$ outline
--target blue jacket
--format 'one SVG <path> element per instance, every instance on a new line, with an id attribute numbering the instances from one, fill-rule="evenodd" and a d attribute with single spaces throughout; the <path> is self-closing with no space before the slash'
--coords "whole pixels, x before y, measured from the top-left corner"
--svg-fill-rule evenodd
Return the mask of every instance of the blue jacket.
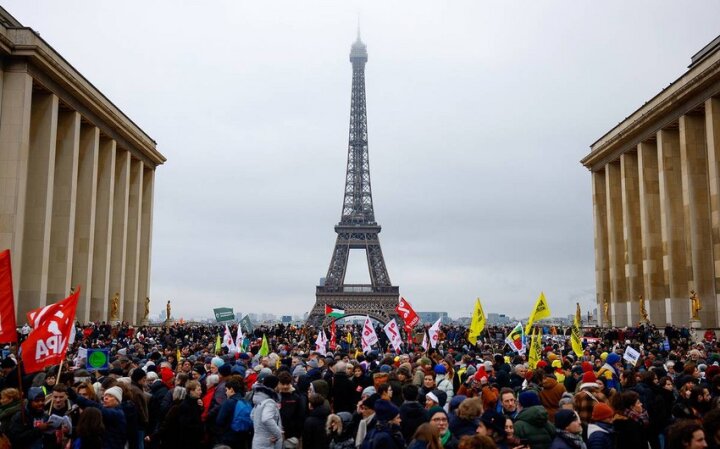
<path id="1" fill-rule="evenodd" d="M 608 423 L 599 422 L 595 423 L 588 424 L 588 430 L 587 449 L 603 449 L 615 446 L 614 441 L 614 437 L 615 431 L 613 425 Z"/>
<path id="2" fill-rule="evenodd" d="M 103 449 L 124 449 L 127 439 L 127 431 L 125 414 L 120 406 L 112 408 L 105 407 L 98 403 L 87 399 L 73 392 L 71 399 L 81 407 L 85 408 L 89 407 L 98 408 L 101 412 L 105 429 L 105 433 L 103 437 Z"/>

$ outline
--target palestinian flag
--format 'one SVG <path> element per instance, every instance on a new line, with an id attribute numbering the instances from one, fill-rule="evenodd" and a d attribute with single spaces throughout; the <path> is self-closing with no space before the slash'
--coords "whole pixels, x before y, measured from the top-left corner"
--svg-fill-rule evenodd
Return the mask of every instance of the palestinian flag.
<path id="1" fill-rule="evenodd" d="M 345 314 L 345 310 L 333 306 L 327 305 L 325 305 L 325 315 L 334 318 L 342 318 Z"/>

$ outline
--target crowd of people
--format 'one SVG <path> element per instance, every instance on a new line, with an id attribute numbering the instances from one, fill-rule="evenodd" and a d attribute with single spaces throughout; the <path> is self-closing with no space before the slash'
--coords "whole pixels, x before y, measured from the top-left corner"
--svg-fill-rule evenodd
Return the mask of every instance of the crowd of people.
<path id="1" fill-rule="evenodd" d="M 360 327 L 349 325 L 338 326 L 337 347 L 320 349 L 314 345 L 317 332 L 310 327 L 278 325 L 255 328 L 237 349 L 218 348 L 217 341 L 224 327 L 187 324 L 164 327 L 140 327 L 99 323 L 80 327 L 63 363 L 35 373 L 25 372 L 15 344 L 2 349 L 0 388 L 0 448 L 101 449 L 227 448 L 238 449 L 494 449 L 683 449 L 720 448 L 720 347 L 712 330 L 693 341 L 687 329 L 644 327 L 617 329 L 585 328 L 582 355 L 573 351 L 565 329 L 543 329 L 541 360 L 530 364 L 526 355 L 515 351 L 503 341 L 509 328 L 486 328 L 475 346 L 467 342 L 467 328 L 443 325 L 437 347 L 425 350 L 415 337 L 396 352 L 381 332 L 374 351 L 360 352 Z M 83 355 L 87 349 L 108 349 L 110 365 L 94 371 Z M 640 358 L 624 356 L 632 347 Z"/>

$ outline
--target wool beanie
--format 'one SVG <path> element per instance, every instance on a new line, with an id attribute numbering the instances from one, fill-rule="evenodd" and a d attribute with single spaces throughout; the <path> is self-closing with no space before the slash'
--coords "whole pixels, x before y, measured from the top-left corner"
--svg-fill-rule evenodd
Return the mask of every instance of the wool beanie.
<path id="1" fill-rule="evenodd" d="M 607 355 L 606 363 L 610 365 L 611 366 L 613 366 L 615 363 L 620 362 L 620 356 L 614 352 Z"/>
<path id="2" fill-rule="evenodd" d="M 436 374 L 440 374 L 440 375 L 448 373 L 444 365 L 439 364 L 435 366 L 434 371 Z"/>
<path id="3" fill-rule="evenodd" d="M 443 413 L 447 419 L 448 415 L 447 413 L 442 407 L 438 406 L 432 406 L 427 412 L 427 420 L 430 421 L 435 414 L 438 413 Z"/>
<path id="4" fill-rule="evenodd" d="M 400 414 L 399 408 L 391 402 L 386 400 L 380 399 L 375 402 L 375 415 L 378 421 L 383 422 L 390 421 Z"/>
<path id="5" fill-rule="evenodd" d="M 266 376 L 263 380 L 263 385 L 269 388 L 274 390 L 277 386 L 279 382 L 279 378 L 276 376 L 271 374 L 271 375 Z"/>
<path id="6" fill-rule="evenodd" d="M 582 379 L 582 383 L 593 383 L 597 382 L 597 378 L 594 372 L 593 371 L 589 371 L 585 373 L 584 372 Z"/>
<path id="7" fill-rule="evenodd" d="M 122 402 L 123 393 L 121 388 L 117 386 L 115 386 L 105 390 L 104 394 L 107 394 L 112 396 L 116 398 L 118 402 Z"/>
<path id="8" fill-rule="evenodd" d="M 503 438 L 506 434 L 505 429 L 505 423 L 506 419 L 503 415 L 498 412 L 494 410 L 487 410 L 482 414 L 480 419 L 486 427 L 492 430 L 497 434 Z"/>
<path id="9" fill-rule="evenodd" d="M 45 396 L 43 389 L 40 387 L 30 387 L 29 391 L 27 396 L 29 401 L 33 401 L 38 397 L 40 396 L 44 398 Z"/>
<path id="10" fill-rule="evenodd" d="M 599 402 L 594 405 L 591 418 L 593 422 L 605 420 L 614 417 L 614 410 L 608 405 L 604 403 Z"/>
<path id="11" fill-rule="evenodd" d="M 527 408 L 533 406 L 541 405 L 540 399 L 537 393 L 531 390 L 523 391 L 519 396 L 518 401 L 523 408 Z"/>
<path id="12" fill-rule="evenodd" d="M 562 409 L 555 414 L 555 427 L 559 430 L 564 430 L 573 422 L 580 419 L 574 410 Z"/>
<path id="13" fill-rule="evenodd" d="M 222 358 L 216 356 L 211 359 L 211 364 L 217 366 L 215 367 L 219 368 L 225 363 Z"/>

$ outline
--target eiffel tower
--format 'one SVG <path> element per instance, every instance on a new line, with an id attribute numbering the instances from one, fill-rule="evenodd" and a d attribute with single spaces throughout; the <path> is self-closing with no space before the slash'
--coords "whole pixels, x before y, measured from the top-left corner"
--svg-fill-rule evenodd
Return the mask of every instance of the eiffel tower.
<path id="1" fill-rule="evenodd" d="M 350 58 L 353 70 L 348 155 L 344 198 L 341 218 L 335 229 L 337 236 L 336 242 L 327 274 L 323 284 L 316 287 L 316 302 L 307 319 L 308 324 L 319 325 L 325 321 L 325 305 L 330 305 L 344 309 L 347 315 L 367 315 L 385 324 L 396 314 L 395 310 L 399 297 L 399 288 L 391 283 L 383 256 L 378 235 L 382 228 L 375 220 L 371 190 L 369 160 L 364 68 L 368 58 L 366 45 L 362 42 L 358 30 L 358 37 L 351 47 Z M 349 254 L 351 249 L 365 249 L 368 263 L 371 285 L 344 284 Z"/>

